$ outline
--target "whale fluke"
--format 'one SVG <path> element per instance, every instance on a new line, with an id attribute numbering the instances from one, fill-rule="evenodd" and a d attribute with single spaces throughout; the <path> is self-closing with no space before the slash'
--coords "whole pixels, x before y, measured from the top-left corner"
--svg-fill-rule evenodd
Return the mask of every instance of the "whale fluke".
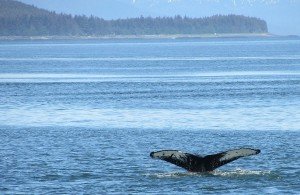
<path id="1" fill-rule="evenodd" d="M 243 157 L 259 154 L 261 150 L 257 149 L 245 148 L 241 148 L 239 149 L 230 150 L 223 152 L 219 153 L 205 156 L 204 157 L 197 155 L 187 153 L 177 150 L 164 150 L 153 152 L 150 153 L 150 156 L 155 159 L 160 159 L 176 165 L 185 169 L 192 172 L 203 172 L 212 171 L 217 168 L 228 163 Z"/>

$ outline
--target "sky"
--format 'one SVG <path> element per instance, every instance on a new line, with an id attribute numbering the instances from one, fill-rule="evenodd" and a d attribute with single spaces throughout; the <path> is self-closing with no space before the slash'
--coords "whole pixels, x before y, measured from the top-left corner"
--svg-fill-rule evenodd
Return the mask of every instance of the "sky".
<path id="1" fill-rule="evenodd" d="M 159 16 L 170 16 L 179 15 L 193 17 L 202 17 L 220 14 L 235 14 L 258 17 L 267 21 L 270 33 L 278 35 L 300 35 L 300 0 L 19 0 L 19 1 L 37 6 L 37 7 L 47 9 L 53 11 L 76 15 L 94 15 L 106 19 L 129 18 L 129 17 L 150 16 L 154 17 Z"/>

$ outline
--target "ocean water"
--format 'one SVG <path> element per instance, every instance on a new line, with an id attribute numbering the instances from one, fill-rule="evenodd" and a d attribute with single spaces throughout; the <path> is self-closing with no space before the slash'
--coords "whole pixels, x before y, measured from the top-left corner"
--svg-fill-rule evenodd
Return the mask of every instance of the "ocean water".
<path id="1" fill-rule="evenodd" d="M 210 193 L 235 194 L 271 194 L 300 194 L 300 39 L 290 38 L 239 38 L 233 39 L 118 40 L 110 40 L 0 41 L 0 194 L 102 194 L 111 193 L 132 194 L 136 193 L 171 194 L 206 194 Z M 177 149 L 196 154 L 205 155 L 241 147 L 259 148 L 262 152 L 258 155 L 239 159 L 222 167 L 211 173 L 201 174 L 189 173 L 179 167 L 148 157 L 151 151 L 166 149 Z"/>

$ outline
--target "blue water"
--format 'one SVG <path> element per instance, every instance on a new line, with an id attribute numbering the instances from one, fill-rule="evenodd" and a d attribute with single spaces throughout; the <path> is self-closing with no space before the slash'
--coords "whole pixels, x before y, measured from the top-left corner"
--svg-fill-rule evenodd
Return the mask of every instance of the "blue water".
<path id="1" fill-rule="evenodd" d="M 112 193 L 153 193 L 162 194 L 200 193 L 248 194 L 271 193 L 278 194 L 289 193 L 300 194 L 300 39 L 282 38 L 248 39 L 237 39 L 120 40 L 78 41 L 0 41 L 0 193 L 8 194 L 81 193 L 95 194 Z M 187 152 L 205 155 L 240 147 L 251 147 L 263 150 L 259 155 L 240 159 L 224 166 L 212 173 L 206 174 L 189 173 L 171 164 L 151 159 L 148 154 L 152 151 L 163 149 L 179 149 Z"/>

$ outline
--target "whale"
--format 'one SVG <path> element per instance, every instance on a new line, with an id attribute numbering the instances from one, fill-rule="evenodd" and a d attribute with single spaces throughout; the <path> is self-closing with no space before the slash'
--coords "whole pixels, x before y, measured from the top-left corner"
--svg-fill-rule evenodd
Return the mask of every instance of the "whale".
<path id="1" fill-rule="evenodd" d="M 203 157 L 199 155 L 183 152 L 179 150 L 163 150 L 152 152 L 150 153 L 150 157 L 154 159 L 159 159 L 173 164 L 185 169 L 190 172 L 210 172 L 228 163 L 236 160 L 240 158 L 258 154 L 261 152 L 259 149 L 244 148 L 240 148 L 238 149 L 234 149 L 219 153 L 210 155 L 204 156 Z"/>

